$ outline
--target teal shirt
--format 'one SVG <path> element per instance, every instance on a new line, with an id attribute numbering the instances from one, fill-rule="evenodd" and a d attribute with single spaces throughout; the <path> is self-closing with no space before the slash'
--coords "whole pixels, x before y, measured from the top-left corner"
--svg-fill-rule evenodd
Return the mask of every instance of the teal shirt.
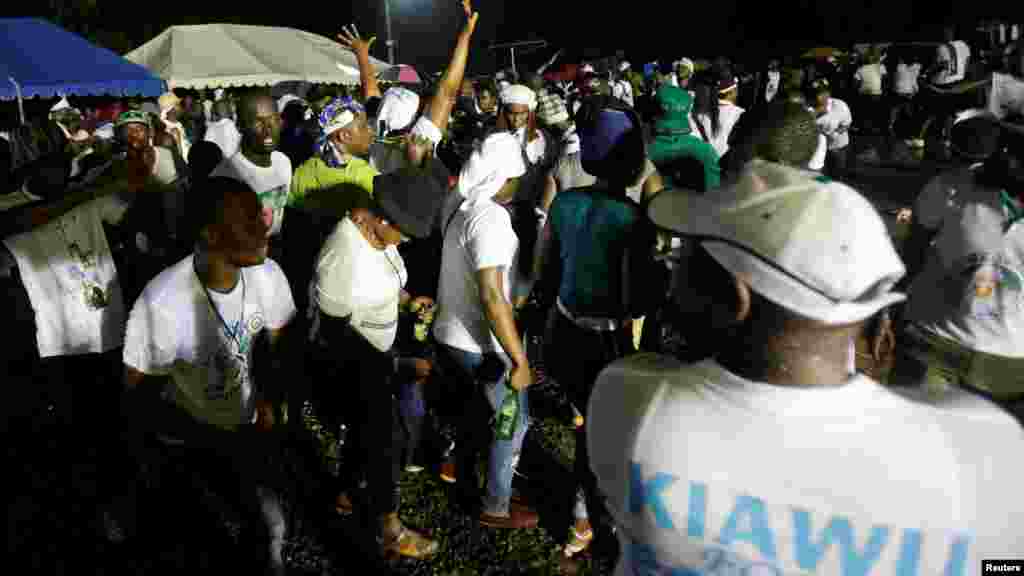
<path id="1" fill-rule="evenodd" d="M 718 154 L 712 146 L 698 137 L 691 134 L 670 135 L 658 134 L 649 147 L 648 154 L 651 161 L 658 167 L 666 186 L 670 187 L 674 184 L 671 180 L 671 175 L 660 169 L 665 165 L 682 158 L 692 158 L 700 162 L 703 166 L 703 170 L 705 190 L 712 190 L 720 185 L 721 173 Z"/>
<path id="2" fill-rule="evenodd" d="M 624 318 L 628 312 L 623 310 L 622 291 L 622 276 L 623 255 L 643 240 L 638 237 L 638 225 L 641 221 L 640 207 L 625 196 L 619 199 L 602 192 L 599 186 L 572 189 L 559 193 L 553 203 L 548 216 L 561 264 L 561 279 L 558 294 L 564 306 L 574 315 L 605 318 Z"/>

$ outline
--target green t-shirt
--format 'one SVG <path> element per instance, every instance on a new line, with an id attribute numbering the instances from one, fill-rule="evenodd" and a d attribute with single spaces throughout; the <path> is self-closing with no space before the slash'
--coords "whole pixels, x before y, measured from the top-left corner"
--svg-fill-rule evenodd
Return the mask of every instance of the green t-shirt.
<path id="1" fill-rule="evenodd" d="M 658 167 L 667 187 L 673 185 L 668 170 L 662 170 L 662 167 L 682 158 L 691 158 L 700 162 L 703 167 L 703 178 L 705 190 L 712 190 L 720 185 L 721 173 L 718 154 L 711 145 L 700 138 L 690 134 L 683 135 L 658 135 L 651 144 L 648 150 L 649 159 Z"/>
<path id="2" fill-rule="evenodd" d="M 379 173 L 367 162 L 359 158 L 351 158 L 344 167 L 331 168 L 319 157 L 314 156 L 302 164 L 293 174 L 287 205 L 309 211 L 326 211 L 341 216 L 358 205 L 360 201 L 373 196 L 373 180 Z M 365 192 L 365 196 L 349 193 L 360 191 Z"/>

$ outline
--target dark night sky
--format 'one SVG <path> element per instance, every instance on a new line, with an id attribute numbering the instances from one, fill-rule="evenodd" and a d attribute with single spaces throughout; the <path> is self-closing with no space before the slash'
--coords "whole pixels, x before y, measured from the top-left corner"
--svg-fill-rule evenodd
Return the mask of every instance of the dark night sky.
<path id="1" fill-rule="evenodd" d="M 474 0 L 474 6 L 482 13 L 471 55 L 471 68 L 493 69 L 495 62 L 487 47 L 493 43 L 541 38 L 578 54 L 609 55 L 622 48 L 633 61 L 688 55 L 697 57 L 759 55 L 767 51 L 778 56 L 820 44 L 844 46 L 856 41 L 941 40 L 941 21 L 955 13 L 961 15 L 952 21 L 970 25 L 974 16 L 991 15 L 993 11 L 980 9 L 984 2 L 971 3 L 974 13 L 966 14 L 964 4 L 943 0 L 862 0 L 819 2 L 804 0 L 775 3 L 728 0 L 689 2 L 644 0 L 609 4 L 595 1 L 547 0 Z M 463 17 L 458 0 L 391 0 L 393 33 L 399 41 L 397 59 L 432 71 L 444 67 Z M 375 25 L 380 39 L 374 55 L 385 58 L 383 2 L 353 2 L 354 19 L 365 33 Z M 324 29 L 323 17 L 309 21 L 308 29 L 326 34 L 339 26 Z M 538 65 L 552 52 L 542 51 L 524 57 L 526 64 Z M 338 25 L 349 19 L 345 7 L 338 7 Z M 507 64 L 507 50 L 501 54 L 502 64 Z"/>
<path id="2" fill-rule="evenodd" d="M 975 16 L 998 14 L 981 6 L 992 6 L 987 2 L 955 3 L 944 0 L 858 0 L 822 2 L 798 0 L 781 3 L 726 0 L 709 0 L 690 2 L 645 0 L 614 3 L 562 0 L 473 0 L 481 15 L 470 58 L 471 71 L 486 72 L 495 67 L 494 54 L 486 48 L 492 43 L 541 38 L 578 56 L 606 56 L 621 48 L 634 63 L 658 58 L 730 56 L 784 56 L 815 45 L 846 46 L 855 41 L 938 40 L 942 37 L 935 24 L 955 13 L 954 21 L 970 26 Z M 287 3 L 181 0 L 166 7 L 159 16 L 148 14 L 140 22 L 137 3 L 129 10 L 123 0 L 54 0 L 31 4 L 7 2 L 0 15 L 46 15 L 47 4 L 61 3 L 64 7 L 90 1 L 99 6 L 104 18 L 102 25 L 126 33 L 136 44 L 174 23 L 230 22 L 297 27 L 332 37 L 343 25 L 354 20 L 365 34 L 376 32 L 378 39 L 373 55 L 386 58 L 383 0 L 358 0 L 350 3 L 296 0 Z M 439 70 L 445 65 L 463 19 L 459 0 L 390 0 L 398 61 L 413 64 L 424 70 Z M 546 50 L 522 57 L 521 63 L 535 67 L 553 52 Z M 501 54 L 501 64 L 507 64 L 507 50 Z"/>

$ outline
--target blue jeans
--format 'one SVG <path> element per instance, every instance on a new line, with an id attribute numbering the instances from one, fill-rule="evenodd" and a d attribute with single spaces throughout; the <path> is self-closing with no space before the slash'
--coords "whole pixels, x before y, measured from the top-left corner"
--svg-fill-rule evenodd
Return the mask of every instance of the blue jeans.
<path id="1" fill-rule="evenodd" d="M 520 404 L 519 419 L 512 440 L 499 440 L 494 435 L 495 416 L 507 392 L 505 375 L 485 374 L 485 359 L 492 363 L 494 358 L 440 344 L 439 349 L 439 361 L 444 375 L 452 380 L 456 397 L 451 400 L 462 406 L 463 416 L 459 421 L 457 449 L 459 486 L 477 486 L 475 478 L 465 478 L 474 468 L 477 456 L 487 448 L 489 452 L 488 474 L 482 512 L 497 516 L 508 516 L 514 471 L 529 424 L 527 392 L 518 392 Z"/>

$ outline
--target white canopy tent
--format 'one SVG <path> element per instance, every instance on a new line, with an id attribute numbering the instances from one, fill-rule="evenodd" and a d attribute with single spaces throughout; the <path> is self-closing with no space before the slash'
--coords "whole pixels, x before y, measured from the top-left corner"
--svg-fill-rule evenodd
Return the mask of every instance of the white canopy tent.
<path id="1" fill-rule="evenodd" d="M 271 86 L 281 82 L 298 81 L 328 84 L 359 84 L 358 64 L 355 55 L 338 42 L 319 35 L 291 28 L 225 24 L 208 24 L 187 26 L 173 26 L 125 56 L 127 60 L 143 66 L 175 88 L 203 89 L 246 86 Z M 371 63 L 377 72 L 390 68 L 389 64 L 371 57 Z"/>

